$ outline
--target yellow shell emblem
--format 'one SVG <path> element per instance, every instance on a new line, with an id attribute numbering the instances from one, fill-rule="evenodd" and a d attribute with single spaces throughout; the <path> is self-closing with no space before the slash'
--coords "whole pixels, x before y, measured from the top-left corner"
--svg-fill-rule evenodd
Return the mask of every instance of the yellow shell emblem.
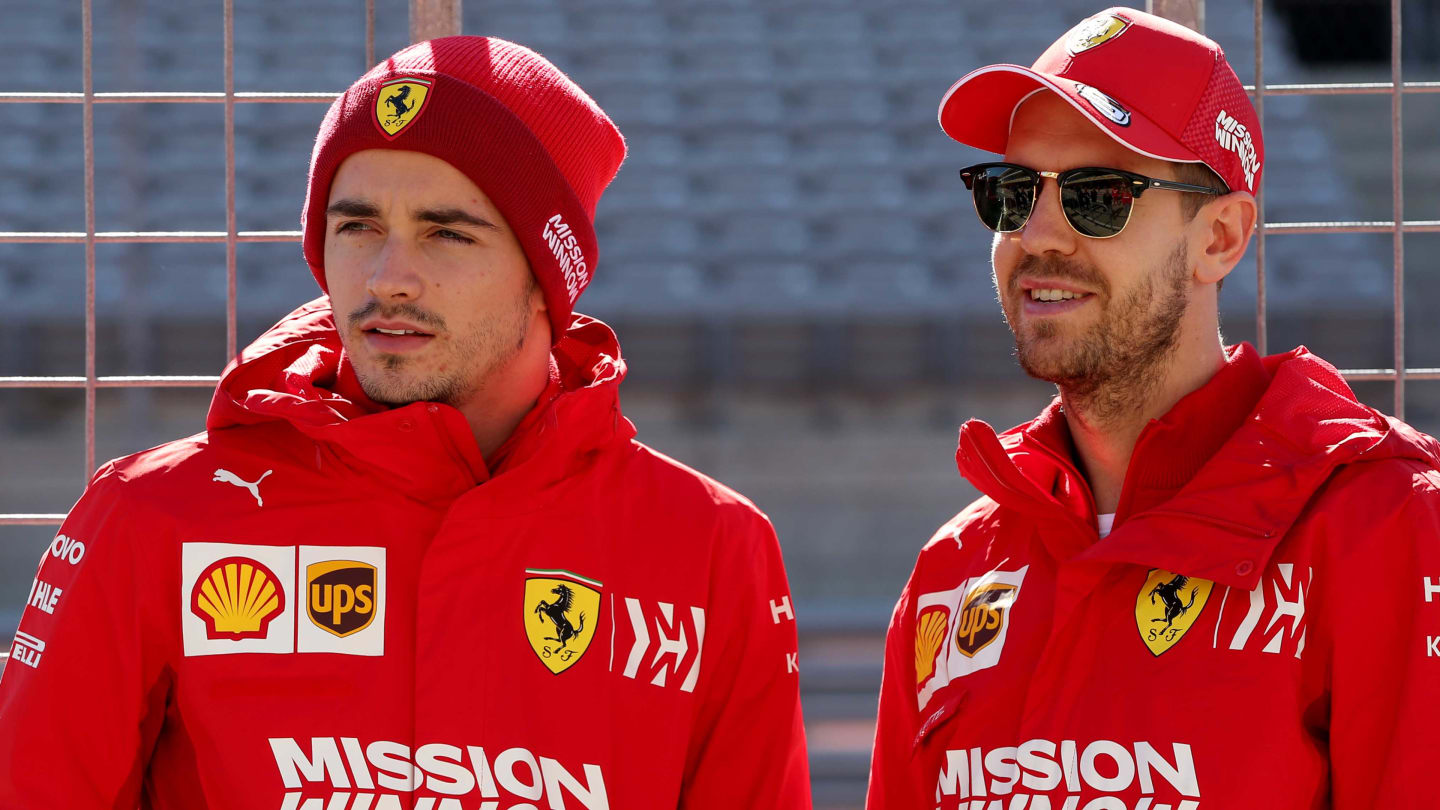
<path id="1" fill-rule="evenodd" d="M 1142 640 L 1153 655 L 1159 656 L 1176 644 L 1194 624 L 1202 612 L 1213 588 L 1213 581 L 1179 575 L 1160 569 L 1152 569 L 1137 597 L 1136 608 L 1136 622 Z"/>
<path id="2" fill-rule="evenodd" d="M 1076 26 L 1067 43 L 1067 50 L 1073 57 L 1120 36 L 1130 26 L 1131 22 L 1115 14 L 1106 14 L 1088 19 Z"/>
<path id="3" fill-rule="evenodd" d="M 431 94 L 432 80 L 412 77 L 391 79 L 381 85 L 376 95 L 374 111 L 374 122 L 387 139 L 393 139 L 417 120 L 425 108 Z"/>
<path id="4" fill-rule="evenodd" d="M 565 570 L 527 569 L 524 596 L 524 628 L 532 649 L 543 664 L 557 675 L 577 663 L 589 647 L 600 620 L 602 583 Z"/>
<path id="5" fill-rule="evenodd" d="M 948 612 L 941 608 L 923 613 L 918 620 L 915 633 L 915 667 L 917 679 L 917 686 L 921 686 L 934 674 L 938 655 L 947 635 L 948 625 Z"/>
<path id="6" fill-rule="evenodd" d="M 231 556 L 215 561 L 202 572 L 191 592 L 191 611 L 205 622 L 207 637 L 211 639 L 232 639 L 263 638 L 267 635 L 270 622 L 284 611 L 285 596 L 274 573 L 262 563 L 246 557 Z"/>

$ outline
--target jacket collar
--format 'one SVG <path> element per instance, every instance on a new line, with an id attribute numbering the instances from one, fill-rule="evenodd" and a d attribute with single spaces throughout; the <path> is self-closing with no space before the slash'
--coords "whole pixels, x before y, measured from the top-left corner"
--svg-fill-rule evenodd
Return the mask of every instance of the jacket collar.
<path id="1" fill-rule="evenodd" d="M 1247 343 L 1229 350 L 1226 364 L 1215 376 L 1142 431 L 1126 475 L 1115 530 L 1103 541 L 1096 534 L 1093 498 L 1075 466 L 1068 430 L 1057 398 L 1037 419 L 997 436 L 989 426 L 973 419 L 962 428 L 957 458 L 962 474 L 996 502 L 1036 518 L 1048 545 L 1063 558 L 1138 563 L 1245 588 L 1254 588 L 1274 549 L 1317 490 L 1338 466 L 1360 458 L 1398 455 L 1435 460 L 1435 444 L 1397 433 L 1383 415 L 1358 403 L 1336 370 L 1303 348 L 1263 359 Z M 1056 525 L 1065 527 L 1063 540 L 1054 539 Z"/>
<path id="2" fill-rule="evenodd" d="M 1116 514 L 1116 526 L 1122 525 L 1131 515 L 1151 509 L 1170 499 L 1196 475 L 1246 420 L 1267 389 L 1271 378 L 1258 351 L 1247 342 L 1228 349 L 1226 362 L 1207 383 L 1184 397 L 1159 419 L 1152 420 L 1137 440 L 1126 474 Z"/>
<path id="3" fill-rule="evenodd" d="M 538 490 L 569 475 L 591 450 L 635 435 L 633 426 L 619 414 L 618 387 L 626 372 L 614 334 L 603 322 L 581 315 L 573 316 L 571 328 L 552 350 L 551 383 L 492 461 L 496 469 L 488 469 L 464 415 L 444 404 L 420 402 L 390 409 L 366 397 L 340 342 L 327 298 L 320 298 L 296 310 L 246 348 L 226 370 L 213 398 L 206 428 L 213 431 L 244 424 L 285 423 L 317 443 L 316 465 L 335 464 L 354 470 L 381 487 L 426 502 L 447 502 L 490 480 L 522 492 Z"/>

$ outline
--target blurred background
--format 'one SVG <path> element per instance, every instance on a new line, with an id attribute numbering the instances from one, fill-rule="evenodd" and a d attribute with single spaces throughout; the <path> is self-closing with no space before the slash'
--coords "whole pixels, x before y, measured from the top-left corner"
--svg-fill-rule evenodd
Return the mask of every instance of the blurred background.
<path id="1" fill-rule="evenodd" d="M 784 547 L 802 639 L 800 659 L 818 807 L 859 808 L 863 798 L 885 623 L 921 544 L 975 495 L 953 466 L 956 427 L 970 417 L 1005 428 L 1033 416 L 1053 393 L 1019 372 L 989 279 L 989 234 L 978 223 L 955 170 L 983 156 L 946 138 L 936 126 L 937 101 L 955 79 L 983 63 L 1030 62 L 1063 31 L 1102 6 L 1075 0 L 465 0 L 463 32 L 503 36 L 536 48 L 583 85 L 626 133 L 631 154 L 596 214 L 602 261 L 579 309 L 616 327 L 631 370 L 621 392 L 642 440 L 742 490 L 773 517 Z M 97 375 L 217 375 L 225 363 L 226 261 L 224 244 L 102 244 L 97 247 Z M 224 105 L 146 103 L 94 107 L 97 231 L 225 231 Z M 1393 220 L 1390 95 L 1266 96 L 1265 219 L 1270 222 Z M 1342 368 L 1394 368 L 1393 240 L 1390 234 L 1271 234 L 1264 245 L 1269 351 L 1305 344 Z M 94 0 L 94 90 L 212 92 L 224 90 L 221 2 Z M 235 91 L 340 91 L 367 68 L 362 0 L 235 0 Z M 85 374 L 84 245 L 0 244 L 0 377 Z M 85 230 L 81 104 L 0 103 L 0 232 Z M 1264 6 L 1265 84 L 1391 81 L 1389 0 L 1277 0 Z M 0 387 L 0 513 L 65 513 L 86 482 L 84 391 Z M 296 230 L 310 150 L 325 103 L 235 106 L 237 230 Z M 80 3 L 0 1 L 0 93 L 80 92 L 83 56 Z M 101 389 L 96 410 L 97 462 L 202 430 L 209 389 Z M 238 337 L 241 346 L 317 291 L 295 242 L 238 245 Z M 1440 93 L 1404 96 L 1404 219 L 1440 221 Z M 1406 366 L 1440 367 L 1440 322 L 1422 308 L 1440 294 L 1440 233 L 1405 237 Z M 52 526 L 0 525 L 0 635 L 9 640 Z M 1247 85 L 1256 71 L 1254 0 L 1206 0 L 1204 23 Z M 1440 79 L 1440 0 L 1402 0 L 1405 80 Z M 1256 245 L 1222 292 L 1223 332 L 1231 342 L 1256 339 Z M 375 55 L 379 60 L 409 42 L 406 0 L 376 0 Z M 1440 431 L 1440 383 L 1413 380 L 1405 389 L 1406 418 L 1426 432 Z M 1354 382 L 1366 403 L 1394 412 L 1394 384 Z"/>

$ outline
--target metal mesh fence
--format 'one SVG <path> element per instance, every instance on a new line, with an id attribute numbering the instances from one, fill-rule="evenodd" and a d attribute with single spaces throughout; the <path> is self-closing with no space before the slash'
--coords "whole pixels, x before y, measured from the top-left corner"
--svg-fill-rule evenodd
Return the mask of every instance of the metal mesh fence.
<path id="1" fill-rule="evenodd" d="M 299 242 L 300 231 L 237 231 L 235 207 L 235 104 L 329 104 L 335 92 L 234 92 L 234 2 L 224 1 L 224 90 L 220 92 L 93 92 L 92 52 L 93 48 L 92 0 L 82 0 L 82 30 L 84 61 L 82 93 L 30 93 L 0 92 L 0 104 L 79 104 L 83 106 L 84 146 L 85 230 L 69 232 L 0 232 L 0 243 L 72 243 L 85 245 L 85 364 L 83 376 L 0 376 L 0 388 L 84 389 L 85 395 L 85 456 L 83 460 L 86 477 L 95 469 L 95 392 L 102 388 L 210 388 L 219 381 L 216 376 L 96 375 L 95 245 L 105 243 L 218 243 L 226 246 L 226 356 L 236 355 L 236 244 L 247 242 Z M 226 231 L 97 232 L 95 228 L 94 105 L 141 103 L 218 104 L 224 105 Z M 1305 95 L 1387 95 L 1391 97 L 1391 126 L 1393 217 L 1390 221 L 1310 222 L 1267 222 L 1264 217 L 1264 192 L 1259 193 L 1260 217 L 1256 243 L 1256 339 L 1261 354 L 1267 351 L 1266 241 L 1268 237 L 1342 233 L 1390 233 L 1393 239 L 1393 365 L 1388 368 L 1355 368 L 1342 370 L 1351 381 L 1390 381 L 1394 385 L 1394 415 L 1404 419 L 1406 381 L 1440 379 L 1440 368 L 1407 368 L 1405 364 L 1404 247 L 1406 233 L 1440 232 L 1440 220 L 1412 221 L 1404 220 L 1402 119 L 1406 95 L 1440 92 L 1440 82 L 1407 82 L 1403 81 L 1401 0 L 1390 0 L 1391 82 L 1264 85 L 1264 3 L 1254 3 L 1255 86 L 1248 86 L 1263 126 L 1266 97 Z M 59 525 L 64 514 L 46 513 L 0 513 L 0 525 Z M 374 0 L 366 0 L 366 65 L 374 62 Z"/>

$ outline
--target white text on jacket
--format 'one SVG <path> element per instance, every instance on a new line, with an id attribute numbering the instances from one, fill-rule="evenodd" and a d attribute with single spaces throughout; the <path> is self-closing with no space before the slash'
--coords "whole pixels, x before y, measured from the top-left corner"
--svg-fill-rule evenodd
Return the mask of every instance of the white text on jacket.
<path id="1" fill-rule="evenodd" d="M 1052 808 L 1049 797 L 1053 792 L 1124 794 L 1138 784 L 1144 807 L 1153 810 L 1172 806 L 1154 803 L 1154 797 L 1168 794 L 1186 797 L 1173 810 L 1198 810 L 1200 793 L 1190 745 L 1173 743 L 1173 755 L 1169 760 L 1148 742 L 1136 742 L 1130 748 L 1113 741 L 1095 740 L 1081 749 L 1075 740 L 1052 741 L 1034 738 L 1016 747 L 955 749 L 946 751 L 937 782 L 936 803 L 948 808 L 947 797 L 963 799 L 1013 795 L 1017 801 L 1027 791 L 1033 791 L 1028 804 L 1019 803 L 1031 810 Z M 1129 807 L 1114 795 L 1093 799 L 1082 807 L 1092 810 Z M 1079 795 L 1071 795 L 1054 810 L 1074 810 L 1081 807 Z"/>
<path id="2" fill-rule="evenodd" d="M 479 796 L 480 803 L 452 798 L 416 798 L 413 810 L 504 810 L 545 807 L 551 810 L 610 810 L 601 767 L 584 763 L 582 780 L 557 761 L 518 747 L 505 749 L 491 758 L 482 747 L 432 743 L 419 746 L 413 753 L 406 744 L 381 740 L 362 746 L 358 738 L 311 737 L 308 753 L 294 737 L 268 739 L 285 789 L 293 791 L 320 785 L 342 790 L 356 789 L 354 796 L 333 793 L 329 800 L 301 799 L 302 793 L 287 793 L 281 810 L 405 810 L 396 794 L 422 790 L 443 797 Z"/>

